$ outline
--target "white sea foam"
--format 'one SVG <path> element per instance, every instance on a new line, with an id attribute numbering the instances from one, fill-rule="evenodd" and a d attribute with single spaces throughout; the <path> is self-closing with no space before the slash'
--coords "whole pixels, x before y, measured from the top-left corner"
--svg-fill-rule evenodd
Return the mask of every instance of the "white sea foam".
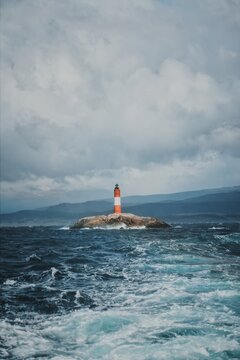
<path id="1" fill-rule="evenodd" d="M 216 226 L 217 227 L 214 226 L 212 227 L 210 227 L 209 230 L 221 230 L 228 229 L 226 227 Z"/>
<path id="2" fill-rule="evenodd" d="M 8 279 L 2 284 L 6 285 L 11 286 L 15 284 L 16 282 L 17 281 L 12 279 Z"/>
<path id="3" fill-rule="evenodd" d="M 28 262 L 32 260 L 32 259 L 36 259 L 40 261 L 41 261 L 41 258 L 35 253 L 32 254 L 26 258 L 27 263 Z"/>
<path id="4" fill-rule="evenodd" d="M 240 238 L 239 233 L 234 233 L 230 234 L 221 235 L 219 234 L 214 234 L 214 238 L 223 242 L 227 242 L 226 243 L 230 241 L 230 242 L 234 242 L 238 244 L 240 243 Z"/>
<path id="5" fill-rule="evenodd" d="M 108 225 L 105 227 L 94 227 L 94 229 L 98 229 L 109 230 L 114 230 L 125 229 L 127 228 L 126 224 L 122 223 L 118 223 L 120 224 L 112 225 Z"/>
<path id="6" fill-rule="evenodd" d="M 55 276 L 56 274 L 59 270 L 54 267 L 52 267 L 51 270 L 51 274 L 53 279 L 55 279 Z"/>
<path id="7" fill-rule="evenodd" d="M 201 294 L 200 297 L 205 300 L 205 299 L 216 298 L 226 298 L 239 297 L 240 299 L 240 292 L 239 292 L 236 290 L 218 290 L 218 289 L 214 291 Z"/>
<path id="8" fill-rule="evenodd" d="M 60 230 L 69 230 L 71 228 L 68 226 L 64 226 L 60 228 L 58 229 Z"/>
<path id="9" fill-rule="evenodd" d="M 77 290 L 75 296 L 76 300 L 77 299 L 84 297 L 82 296 L 79 290 Z"/>
<path id="10" fill-rule="evenodd" d="M 189 316 L 193 316 L 196 309 L 176 307 L 159 314 L 145 314 L 136 312 L 113 310 L 104 311 L 81 310 L 65 315 L 53 317 L 30 326 L 23 326 L 2 321 L 0 331 L 4 344 L 8 347 L 10 355 L 19 359 L 33 358 L 66 359 L 101 359 L 108 360 L 113 359 L 117 360 L 176 359 L 193 359 L 208 358 L 212 354 L 220 354 L 227 351 L 236 351 L 240 348 L 237 340 L 227 337 L 224 332 L 213 332 L 210 324 L 202 322 L 205 318 L 199 319 L 199 324 L 195 324 L 197 319 L 196 315 L 194 324 L 179 323 L 179 319 L 189 320 Z"/>
<path id="11" fill-rule="evenodd" d="M 125 229 L 130 230 L 140 230 L 147 229 L 146 226 L 131 226 L 133 227 L 128 227 Z"/>
<path id="12" fill-rule="evenodd" d="M 146 226 L 134 226 L 128 227 L 126 224 L 122 223 L 118 223 L 120 224 L 113 225 L 109 225 L 102 227 L 98 226 L 100 227 L 86 228 L 88 227 L 80 229 L 82 230 L 141 230 L 146 229 Z"/>
<path id="13" fill-rule="evenodd" d="M 36 283 L 27 283 L 23 282 L 25 283 L 21 283 L 19 286 L 20 289 L 32 288 L 36 287 Z"/>

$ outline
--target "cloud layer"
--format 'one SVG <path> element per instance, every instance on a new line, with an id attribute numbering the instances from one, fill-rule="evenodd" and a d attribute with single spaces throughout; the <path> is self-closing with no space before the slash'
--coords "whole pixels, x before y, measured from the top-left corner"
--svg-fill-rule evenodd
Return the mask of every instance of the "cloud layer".
<path id="1" fill-rule="evenodd" d="M 95 0 L 39 1 L 22 0 L 18 1 L 1 1 L 1 79 L 1 174 L 4 209 L 30 205 L 25 200 L 29 197 L 32 206 L 64 200 L 78 201 L 88 199 L 90 190 L 96 197 L 108 193 L 116 180 L 123 185 L 125 194 L 142 193 L 169 192 L 207 187 L 237 185 L 239 181 L 240 132 L 239 128 L 240 68 L 240 4 L 238 0 L 206 0 L 195 2 L 188 0 L 173 1 L 147 0 L 100 1 Z"/>

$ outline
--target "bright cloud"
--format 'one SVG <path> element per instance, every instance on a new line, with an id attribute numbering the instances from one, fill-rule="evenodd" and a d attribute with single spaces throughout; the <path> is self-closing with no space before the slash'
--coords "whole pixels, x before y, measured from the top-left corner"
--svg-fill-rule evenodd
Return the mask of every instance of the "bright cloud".
<path id="1" fill-rule="evenodd" d="M 240 47 L 239 43 L 240 5 L 238 1 L 212 0 L 193 2 L 189 0 L 109 1 L 47 1 L 35 2 L 25 0 L 17 2 L 2 1 L 1 6 L 1 148 L 1 165 L 2 191 L 6 210 L 10 200 L 32 197 L 32 206 L 38 206 L 39 196 L 49 203 L 74 192 L 76 202 L 85 198 L 82 193 L 106 194 L 116 181 L 122 183 L 125 194 L 138 193 L 168 192 L 207 187 L 239 184 L 239 107 L 240 85 L 239 73 Z"/>

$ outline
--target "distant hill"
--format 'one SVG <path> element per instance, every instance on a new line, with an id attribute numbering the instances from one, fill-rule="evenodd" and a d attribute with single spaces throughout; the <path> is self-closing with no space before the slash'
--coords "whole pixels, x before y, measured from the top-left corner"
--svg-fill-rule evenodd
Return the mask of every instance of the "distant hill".
<path id="1" fill-rule="evenodd" d="M 167 201 L 155 203 L 140 204 L 128 207 L 125 210 L 128 212 L 132 212 L 142 216 L 156 216 L 162 217 L 172 215 L 184 215 L 209 214 L 240 215 L 240 191 L 233 191 L 235 192 L 221 193 L 211 194 L 189 199 L 174 201 Z"/>
<path id="2" fill-rule="evenodd" d="M 233 188 L 223 188 L 221 193 L 218 189 L 208 190 L 204 190 L 162 195 L 136 196 L 126 197 L 122 199 L 123 207 L 123 211 L 132 213 L 143 216 L 150 216 L 161 217 L 167 220 L 182 219 L 190 216 L 200 219 L 213 217 L 220 218 L 226 218 L 226 216 L 240 216 L 240 187 Z M 1 226 L 48 225 L 61 225 L 70 224 L 80 217 L 101 214 L 108 214 L 112 212 L 113 208 L 113 200 L 105 200 L 91 201 L 75 204 L 65 203 L 41 209 L 19 211 L 15 213 L 1 215 Z M 152 198 L 161 200 L 149 202 Z"/>
<path id="3" fill-rule="evenodd" d="M 1 226 L 28 225 L 59 225 L 67 223 L 71 223 L 79 217 L 84 216 L 89 216 L 93 215 L 97 213 L 104 213 L 109 212 L 113 205 L 106 201 L 101 200 L 97 201 L 90 201 L 82 203 L 72 204 L 65 203 L 53 206 L 48 207 L 43 209 L 29 210 L 24 210 L 9 214 L 0 214 L 0 222 Z"/>
<path id="4" fill-rule="evenodd" d="M 112 201 L 102 200 L 99 200 L 95 201 L 89 201 L 81 203 L 63 203 L 45 208 L 43 212 L 57 213 L 62 214 L 60 213 L 68 214 L 85 213 L 100 212 L 104 212 L 110 210 L 113 206 L 113 205 Z"/>
<path id="5" fill-rule="evenodd" d="M 227 187 L 219 188 L 207 189 L 191 191 L 181 192 L 166 194 L 159 194 L 145 195 L 127 196 L 123 198 L 125 204 L 132 204 L 130 205 L 139 204 L 154 203 L 158 202 L 176 200 L 182 200 L 199 197 L 205 195 L 221 193 L 237 191 L 240 191 L 240 186 L 236 186 L 234 187 Z"/>

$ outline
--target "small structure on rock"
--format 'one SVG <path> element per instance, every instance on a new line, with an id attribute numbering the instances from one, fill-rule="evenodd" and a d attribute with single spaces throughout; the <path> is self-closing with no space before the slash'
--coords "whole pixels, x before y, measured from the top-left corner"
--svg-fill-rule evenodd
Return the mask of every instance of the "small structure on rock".
<path id="1" fill-rule="evenodd" d="M 114 190 L 114 213 L 120 214 L 121 212 L 122 214 L 121 203 L 121 194 L 120 189 L 118 184 L 116 184 Z"/>
<path id="2" fill-rule="evenodd" d="M 115 228 L 119 229 L 124 228 L 165 228 L 170 226 L 165 222 L 161 219 L 153 217 L 143 217 L 128 213 L 122 213 L 121 204 L 121 194 L 120 189 L 118 184 L 116 184 L 114 190 L 114 213 L 107 215 L 101 215 L 86 217 L 81 218 L 74 223 L 71 227 L 72 229 L 87 228 Z"/>

